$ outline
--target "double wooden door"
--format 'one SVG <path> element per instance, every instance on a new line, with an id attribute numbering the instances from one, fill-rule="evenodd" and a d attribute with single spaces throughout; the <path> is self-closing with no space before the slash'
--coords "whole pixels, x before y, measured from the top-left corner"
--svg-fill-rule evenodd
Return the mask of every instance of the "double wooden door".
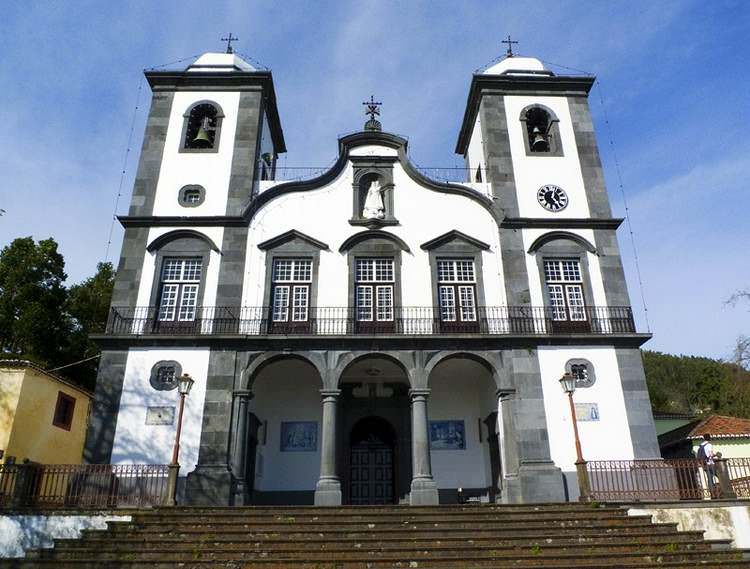
<path id="1" fill-rule="evenodd" d="M 378 504 L 392 504 L 394 500 L 394 451 L 392 447 L 373 437 L 368 440 L 360 441 L 351 447 L 350 475 L 351 493 L 350 497 L 351 503 L 355 505 Z"/>

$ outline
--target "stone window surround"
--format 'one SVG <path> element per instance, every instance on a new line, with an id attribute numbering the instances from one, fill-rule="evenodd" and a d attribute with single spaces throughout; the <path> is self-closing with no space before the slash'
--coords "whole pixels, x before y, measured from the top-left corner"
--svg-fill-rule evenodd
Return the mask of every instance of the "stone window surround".
<path id="1" fill-rule="evenodd" d="M 178 153 L 218 153 L 223 119 L 225 116 L 221 107 L 217 102 L 209 100 L 201 100 L 191 104 L 183 115 L 183 126 L 179 140 Z M 216 108 L 217 112 L 216 117 L 216 123 L 214 139 L 214 145 L 210 148 L 185 148 L 185 139 L 191 112 L 196 107 L 205 104 L 209 104 Z"/>
<path id="2" fill-rule="evenodd" d="M 152 367 L 150 374 L 149 383 L 155 390 L 162 391 L 170 391 L 178 387 L 178 383 L 177 379 L 182 375 L 182 367 L 180 363 L 174 360 L 162 360 L 155 363 Z M 167 366 L 175 366 L 175 382 L 172 384 L 161 383 L 158 379 L 158 371 L 160 367 L 164 367 Z"/>
<path id="3" fill-rule="evenodd" d="M 522 123 L 522 132 L 526 154 L 527 156 L 536 157 L 564 157 L 562 141 L 560 137 L 559 120 L 554 112 L 549 107 L 536 103 L 527 106 L 521 111 L 519 119 Z M 540 109 L 544 111 L 548 114 L 551 124 L 547 134 L 549 135 L 548 142 L 551 150 L 544 152 L 533 152 L 530 146 L 526 122 L 527 122 L 526 114 L 533 109 Z"/>
<path id="4" fill-rule="evenodd" d="M 308 316 L 312 318 L 312 311 L 317 305 L 320 256 L 320 248 L 301 240 L 296 240 L 283 243 L 271 248 L 265 252 L 265 276 L 263 298 L 263 306 L 270 308 L 272 304 L 273 270 L 275 261 L 283 259 L 303 259 L 312 261 L 312 279 L 310 283 L 310 294 L 308 304 Z"/>
<path id="5" fill-rule="evenodd" d="M 199 311 L 203 304 L 205 289 L 205 284 L 209 265 L 211 248 L 207 241 L 192 236 L 180 236 L 162 244 L 155 252 L 154 272 L 149 305 L 158 309 L 161 291 L 161 277 L 165 258 L 198 258 L 202 259 L 201 277 L 199 287 L 198 297 L 195 310 Z"/>
<path id="6" fill-rule="evenodd" d="M 375 235 L 371 238 L 360 241 L 347 250 L 348 271 L 348 307 L 355 307 L 356 285 L 356 258 L 392 258 L 394 263 L 394 293 L 393 302 L 395 319 L 399 317 L 397 310 L 402 307 L 401 278 L 401 257 L 402 249 L 393 241 Z"/>
<path id="7" fill-rule="evenodd" d="M 576 388 L 588 388 L 593 386 L 596 381 L 595 369 L 593 365 L 589 360 L 582 358 L 572 358 L 565 363 L 565 371 L 571 374 L 573 365 L 584 365 L 587 367 L 588 375 L 588 381 L 584 384 L 576 379 Z"/>
<path id="8" fill-rule="evenodd" d="M 375 160 L 370 157 L 351 157 L 354 169 L 353 180 L 353 202 L 352 217 L 348 222 L 354 226 L 369 225 L 378 226 L 395 225 L 399 223 L 395 216 L 394 201 L 393 163 L 396 159 L 385 161 L 381 159 Z M 376 177 L 380 178 L 381 184 L 384 189 L 383 196 L 383 201 L 385 209 L 385 219 L 367 219 L 362 216 L 366 188 L 362 187 L 364 183 Z"/>
<path id="9" fill-rule="evenodd" d="M 559 236 L 545 243 L 530 253 L 535 254 L 545 306 L 551 306 L 544 269 L 544 260 L 563 259 L 579 260 L 583 285 L 585 307 L 594 306 L 590 274 L 588 263 L 588 250 L 580 243 L 564 236 Z"/>
<path id="10" fill-rule="evenodd" d="M 184 186 L 179 190 L 178 197 L 178 202 L 182 207 L 191 208 L 200 206 L 205 200 L 205 189 L 203 186 L 196 184 L 189 184 Z M 199 200 L 196 202 L 185 202 L 185 196 L 186 192 L 191 190 L 198 190 L 200 194 Z"/>
<path id="11" fill-rule="evenodd" d="M 457 238 L 428 250 L 431 279 L 431 289 L 432 307 L 439 307 L 438 288 L 438 284 L 437 261 L 441 259 L 452 259 L 470 260 L 474 261 L 477 317 L 481 317 L 480 313 L 480 308 L 486 306 L 486 298 L 485 298 L 482 262 L 482 248 Z"/>

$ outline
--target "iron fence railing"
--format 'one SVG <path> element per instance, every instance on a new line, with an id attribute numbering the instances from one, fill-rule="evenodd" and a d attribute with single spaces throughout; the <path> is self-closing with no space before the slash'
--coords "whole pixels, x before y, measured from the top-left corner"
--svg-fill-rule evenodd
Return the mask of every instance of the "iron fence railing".
<path id="1" fill-rule="evenodd" d="M 484 183 L 488 182 L 487 172 L 485 168 L 478 167 L 474 168 L 458 167 L 414 167 L 417 171 L 427 178 L 438 181 L 460 183 Z M 321 167 L 310 167 L 278 166 L 274 168 L 261 169 L 260 180 L 280 182 L 287 181 L 299 181 L 313 179 L 320 176 L 329 170 L 331 166 Z"/>
<path id="2" fill-rule="evenodd" d="M 44 508 L 103 508 L 144 507 L 168 504 L 168 489 L 169 467 L 165 465 L 111 465 L 105 464 L 65 465 L 46 465 L 28 463 L 24 464 L 0 464 L 0 508 L 23 508 L 27 507 Z"/>
<path id="3" fill-rule="evenodd" d="M 308 309 L 305 319 L 297 321 L 280 321 L 275 318 L 271 307 L 198 307 L 185 320 L 169 320 L 163 318 L 158 307 L 145 307 L 113 307 L 110 312 L 106 333 L 117 335 L 169 334 L 186 335 L 342 335 L 438 335 L 455 334 L 484 335 L 527 335 L 616 334 L 632 333 L 636 331 L 631 307 L 587 307 L 579 309 L 572 320 L 568 315 L 561 317 L 559 311 L 551 307 L 477 307 L 472 318 L 447 319 L 438 307 L 395 307 L 390 320 L 370 321 L 358 319 L 355 307 L 315 307 Z"/>
<path id="4" fill-rule="evenodd" d="M 750 499 L 750 458 L 732 458 L 728 459 L 718 459 L 710 465 L 699 459 L 608 460 L 609 461 L 590 461 L 586 464 L 591 499 L 611 502 L 695 500 L 715 498 Z"/>

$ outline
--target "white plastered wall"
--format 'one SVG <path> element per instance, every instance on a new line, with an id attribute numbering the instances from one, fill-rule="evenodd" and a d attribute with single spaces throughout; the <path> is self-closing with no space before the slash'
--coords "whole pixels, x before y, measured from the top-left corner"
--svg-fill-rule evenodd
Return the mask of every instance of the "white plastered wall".
<path id="1" fill-rule="evenodd" d="M 157 251 L 150 252 L 146 251 L 142 268 L 137 300 L 137 306 L 150 306 L 152 289 L 155 277 Z M 213 307 L 215 303 L 218 281 L 219 267 L 222 255 L 211 249 L 209 257 L 208 267 L 203 267 L 206 272 L 202 306 L 207 307 Z M 224 227 L 196 227 L 191 229 L 207 236 L 217 247 L 221 247 L 223 236 Z M 146 244 L 149 244 L 162 235 L 185 228 L 181 227 L 156 227 L 150 228 Z"/>
<path id="2" fill-rule="evenodd" d="M 155 390 L 150 384 L 151 369 L 157 362 L 172 360 L 179 362 L 183 372 L 191 375 L 195 382 L 185 404 L 179 461 L 181 465 L 180 475 L 184 476 L 193 470 L 197 463 L 210 352 L 209 348 L 174 348 L 170 349 L 132 348 L 128 354 L 111 460 L 111 464 L 168 464 L 171 459 L 176 429 L 179 401 L 178 390 L 162 391 Z M 175 407 L 174 425 L 146 425 L 147 408 L 154 407 Z"/>
<path id="3" fill-rule="evenodd" d="M 523 217 L 548 218 L 584 218 L 589 216 L 588 204 L 572 124 L 567 97 L 521 96 L 505 96 L 504 100 L 515 180 L 518 197 L 519 215 Z M 523 109 L 531 104 L 539 104 L 547 107 L 553 111 L 559 120 L 558 127 L 564 156 L 526 156 L 524 139 L 527 135 L 524 128 L 525 123 L 519 120 Z M 569 198 L 569 204 L 563 211 L 554 213 L 543 208 L 537 201 L 537 192 L 540 187 L 547 184 L 554 184 L 564 189 Z"/>
<path id="4" fill-rule="evenodd" d="M 491 484 L 491 469 L 486 425 L 480 422 L 493 411 L 495 400 L 490 379 L 481 374 L 473 373 L 451 375 L 436 373 L 430 380 L 431 392 L 428 403 L 429 421 L 452 420 L 464 420 L 466 449 L 460 450 L 431 450 L 431 460 L 433 477 L 440 488 L 488 488 Z"/>
<path id="5" fill-rule="evenodd" d="M 614 347 L 549 347 L 539 346 L 538 353 L 552 461 L 564 471 L 574 471 L 576 459 L 571 414 L 567 396 L 560 387 L 559 380 L 565 371 L 565 364 L 569 359 L 580 358 L 588 360 L 595 370 L 596 380 L 593 386 L 575 390 L 574 403 L 597 403 L 600 416 L 600 421 L 579 421 L 578 424 L 584 459 L 589 460 L 632 460 L 634 456 L 618 364 Z"/>
<path id="6" fill-rule="evenodd" d="M 586 256 L 593 299 L 586 299 L 589 306 L 607 306 L 598 256 L 592 253 L 587 253 Z M 527 254 L 526 259 L 527 271 L 529 279 L 531 302 L 533 306 L 545 306 L 543 291 L 545 285 L 540 274 L 536 254 Z M 524 250 L 528 251 L 532 244 L 541 236 L 552 231 L 548 229 L 523 229 L 522 234 Z M 594 241 L 594 231 L 589 229 L 567 229 L 566 232 L 580 236 L 593 245 Z"/>
<path id="7" fill-rule="evenodd" d="M 296 373 L 285 373 L 283 366 L 272 364 L 253 387 L 254 397 L 249 408 L 263 424 L 258 435 L 261 439 L 256 452 L 255 490 L 264 491 L 285 491 L 314 490 L 320 471 L 320 455 L 322 408 L 320 393 L 321 384 L 319 379 Z M 281 452 L 281 423 L 286 421 L 313 421 L 318 423 L 318 442 L 316 451 L 292 452 Z"/>
<path id="8" fill-rule="evenodd" d="M 161 216 L 173 215 L 192 216 L 225 215 L 239 106 L 240 92 L 183 92 L 175 92 L 171 111 L 154 204 L 154 215 Z M 197 101 L 207 101 L 219 104 L 224 114 L 221 126 L 218 152 L 178 152 L 182 145 L 181 139 L 185 112 Z M 197 184 L 205 187 L 205 200 L 200 206 L 187 208 L 178 203 L 179 189 L 188 184 Z"/>
<path id="9" fill-rule="evenodd" d="M 339 176 L 325 187 L 311 191 L 287 194 L 273 200 L 264 206 L 252 220 L 248 240 L 243 306 L 262 306 L 265 281 L 265 253 L 257 248 L 258 244 L 293 228 L 327 244 L 330 250 L 320 252 L 317 306 L 346 306 L 348 302 L 348 261 L 346 252 L 339 254 L 339 247 L 348 237 L 365 229 L 347 223 L 352 216 L 352 169 L 350 163 Z M 383 228 L 405 241 L 411 251 L 402 253 L 401 289 L 403 306 L 432 306 L 432 285 L 428 253 L 420 248 L 421 244 L 455 229 L 487 243 L 492 248 L 482 254 L 485 298 L 488 306 L 505 305 L 505 295 L 503 287 L 498 229 L 494 219 L 482 205 L 467 197 L 430 190 L 414 182 L 397 163 L 394 167 L 394 210 L 400 225 Z M 382 148 L 382 154 L 387 155 L 390 149 Z"/>

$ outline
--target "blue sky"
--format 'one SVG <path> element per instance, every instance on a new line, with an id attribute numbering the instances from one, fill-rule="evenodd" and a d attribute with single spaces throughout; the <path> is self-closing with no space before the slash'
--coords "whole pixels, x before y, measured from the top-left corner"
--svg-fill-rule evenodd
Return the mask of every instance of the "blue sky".
<path id="1" fill-rule="evenodd" d="M 0 30 L 0 165 L 4 173 L 0 194 L 0 247 L 19 236 L 56 237 L 65 256 L 70 283 L 89 276 L 104 255 L 142 69 L 222 48 L 219 38 L 231 31 L 240 38 L 236 48 L 272 69 L 288 151 L 284 164 L 298 166 L 323 166 L 335 159 L 337 135 L 359 129 L 363 121 L 361 101 L 373 94 L 383 102 L 383 128 L 409 137 L 412 160 L 423 166 L 458 166 L 462 160 L 453 153 L 472 72 L 502 54 L 501 40 L 508 34 L 519 40 L 519 53 L 596 74 L 601 82 L 590 99 L 615 214 L 625 215 L 612 152 L 616 149 L 633 223 L 654 339 L 646 347 L 663 351 L 728 357 L 737 334 L 750 332 L 750 307 L 725 307 L 724 302 L 737 288 L 750 287 L 748 203 L 750 199 L 750 83 L 748 79 L 750 2 L 549 2 L 388 2 L 70 2 L 5 2 Z M 147 85 L 143 86 L 119 212 L 127 209 L 148 103 Z M 633 304 L 645 329 L 629 237 L 624 227 L 619 232 Z M 122 229 L 116 228 L 109 259 L 118 258 Z M 567 70 L 550 65 L 559 74 Z"/>

